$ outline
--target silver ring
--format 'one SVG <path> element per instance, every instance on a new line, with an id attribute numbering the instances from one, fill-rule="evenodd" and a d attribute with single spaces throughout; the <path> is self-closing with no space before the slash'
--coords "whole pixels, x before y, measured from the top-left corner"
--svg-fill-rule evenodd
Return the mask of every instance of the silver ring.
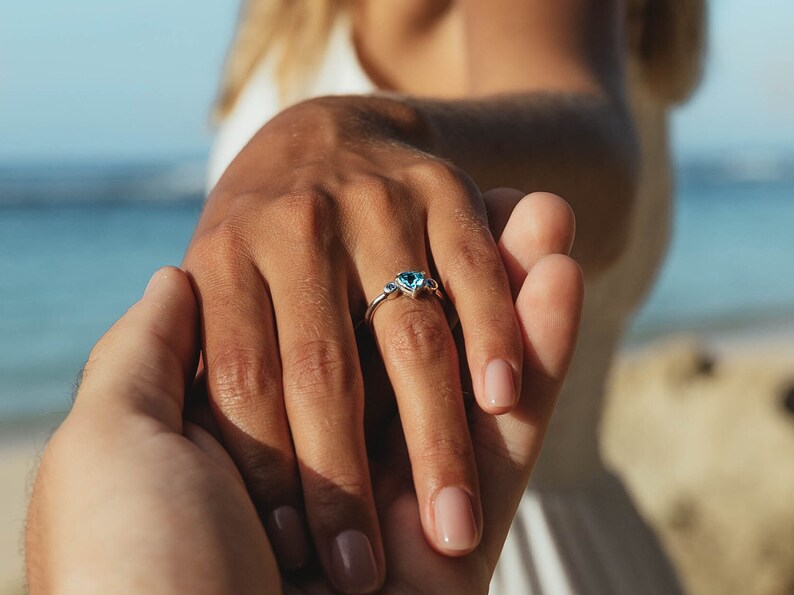
<path id="1" fill-rule="evenodd" d="M 394 279 L 385 285 L 382 293 L 373 299 L 366 311 L 364 321 L 372 329 L 372 319 L 375 311 L 384 301 L 403 295 L 416 299 L 427 293 L 436 296 L 443 305 L 445 298 L 439 287 L 438 282 L 426 275 L 425 271 L 404 271 L 396 275 Z"/>

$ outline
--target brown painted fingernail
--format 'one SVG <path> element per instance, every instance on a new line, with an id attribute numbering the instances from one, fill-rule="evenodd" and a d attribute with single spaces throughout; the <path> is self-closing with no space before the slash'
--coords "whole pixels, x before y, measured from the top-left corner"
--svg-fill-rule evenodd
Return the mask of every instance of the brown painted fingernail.
<path id="1" fill-rule="evenodd" d="M 513 376 L 513 370 L 509 363 L 504 360 L 498 359 L 490 362 L 486 367 L 484 380 L 486 400 L 492 406 L 502 408 L 514 407 L 516 401 L 515 386 Z"/>
<path id="2" fill-rule="evenodd" d="M 470 498 L 465 491 L 457 487 L 445 487 L 438 492 L 434 504 L 436 536 L 439 543 L 444 549 L 455 551 L 465 551 L 474 548 L 477 542 L 477 531 Z"/>
<path id="3" fill-rule="evenodd" d="M 378 586 L 378 574 L 376 562 L 370 541 L 364 533 L 354 530 L 346 530 L 337 535 L 332 544 L 332 570 L 334 582 L 338 588 L 350 595 L 372 593 Z"/>
<path id="4" fill-rule="evenodd" d="M 280 566 L 285 570 L 294 570 L 302 567 L 308 562 L 309 550 L 305 524 L 301 515 L 296 509 L 290 506 L 281 506 L 271 512 L 266 521 L 266 529 Z"/>

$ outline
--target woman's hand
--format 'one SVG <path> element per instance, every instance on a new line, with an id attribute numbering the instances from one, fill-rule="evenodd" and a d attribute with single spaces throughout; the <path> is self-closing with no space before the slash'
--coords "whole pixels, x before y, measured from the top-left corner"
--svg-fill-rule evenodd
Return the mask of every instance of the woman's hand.
<path id="1" fill-rule="evenodd" d="M 340 574 L 338 561 L 355 551 L 368 553 L 381 581 L 385 562 L 371 486 L 364 435 L 364 391 L 354 331 L 367 305 L 399 271 L 424 270 L 440 281 L 461 322 L 474 396 L 487 413 L 507 413 L 515 407 L 521 388 L 522 342 L 505 269 L 489 229 L 482 197 L 464 173 L 422 150 L 423 123 L 399 102 L 367 97 L 315 99 L 287 110 L 266 125 L 234 161 L 212 193 L 184 262 L 199 296 L 210 402 L 225 444 L 243 474 L 284 568 L 300 567 L 309 556 L 300 513 L 304 508 L 321 563 L 342 591 L 349 577 Z M 424 535 L 438 551 L 459 557 L 475 549 L 482 531 L 479 479 L 464 409 L 457 351 L 445 315 L 437 300 L 400 298 L 381 306 L 374 317 L 374 334 L 396 397 L 410 457 Z M 444 521 L 452 514 L 461 520 L 453 532 Z"/>
<path id="2" fill-rule="evenodd" d="M 247 594 L 280 592 L 278 567 L 242 479 L 229 456 L 209 434 L 197 426 L 183 423 L 182 410 L 186 386 L 192 385 L 198 355 L 197 308 L 188 278 L 178 269 L 164 269 L 155 274 L 144 297 L 121 318 L 93 349 L 72 411 L 50 441 L 37 474 L 26 526 L 26 557 L 28 585 L 31 593 Z"/>
<path id="3" fill-rule="evenodd" d="M 483 508 L 484 532 L 480 546 L 465 557 L 453 558 L 441 555 L 428 545 L 422 528 L 420 511 L 412 484 L 410 464 L 397 417 L 381 437 L 385 448 L 373 459 L 375 496 L 381 521 L 388 571 L 382 592 L 395 595 L 408 593 L 445 595 L 449 593 L 487 593 L 489 582 L 539 450 L 574 350 L 583 296 L 582 270 L 566 254 L 570 251 L 574 230 L 570 209 L 559 198 L 545 194 L 534 194 L 522 199 L 521 194 L 509 189 L 487 192 L 495 236 L 505 227 L 498 245 L 507 267 L 524 342 L 523 388 L 518 406 L 509 414 L 493 417 L 474 407 L 469 411 L 472 440 L 478 466 Z M 333 593 L 327 583 L 307 572 L 285 578 L 285 593 Z"/>

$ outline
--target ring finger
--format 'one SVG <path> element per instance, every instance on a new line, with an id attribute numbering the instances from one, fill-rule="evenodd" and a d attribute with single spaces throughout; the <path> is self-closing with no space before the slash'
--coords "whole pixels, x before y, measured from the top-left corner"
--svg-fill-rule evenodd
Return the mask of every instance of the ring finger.
<path id="1" fill-rule="evenodd" d="M 417 300 L 402 294 L 381 304 L 373 315 L 372 328 L 397 400 L 400 417 L 407 444 L 424 530 L 429 542 L 446 555 L 460 556 L 472 551 L 479 542 L 481 534 L 481 513 L 477 473 L 461 391 L 458 359 L 451 332 L 439 301 L 427 292 L 421 292 Z M 415 242 L 416 250 L 407 250 L 400 257 L 361 269 L 366 296 L 374 298 L 399 271 L 429 271 L 422 239 Z M 406 285 L 412 280 L 404 278 Z"/>

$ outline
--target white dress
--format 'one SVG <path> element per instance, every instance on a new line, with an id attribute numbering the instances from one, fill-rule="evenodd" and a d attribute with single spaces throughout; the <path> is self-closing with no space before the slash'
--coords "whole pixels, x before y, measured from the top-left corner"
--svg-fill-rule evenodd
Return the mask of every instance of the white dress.
<path id="1" fill-rule="evenodd" d="M 636 66 L 629 56 L 629 86 L 631 103 L 644 154 L 642 179 L 632 219 L 628 250 L 605 274 L 587 284 L 585 305 L 577 352 L 540 457 L 509 534 L 491 584 L 491 594 L 522 594 L 674 595 L 682 591 L 675 574 L 654 534 L 641 518 L 619 479 L 605 469 L 599 454 L 598 429 L 606 379 L 625 326 L 651 286 L 666 249 L 669 228 L 671 196 L 667 136 L 666 108 L 643 93 Z M 247 84 L 233 110 L 219 127 L 207 169 L 210 189 L 254 133 L 285 106 L 280 106 L 271 63 L 265 58 Z M 332 32 L 324 59 L 300 98 L 334 94 L 368 94 L 377 90 L 358 62 L 348 21 L 341 17 Z"/>

